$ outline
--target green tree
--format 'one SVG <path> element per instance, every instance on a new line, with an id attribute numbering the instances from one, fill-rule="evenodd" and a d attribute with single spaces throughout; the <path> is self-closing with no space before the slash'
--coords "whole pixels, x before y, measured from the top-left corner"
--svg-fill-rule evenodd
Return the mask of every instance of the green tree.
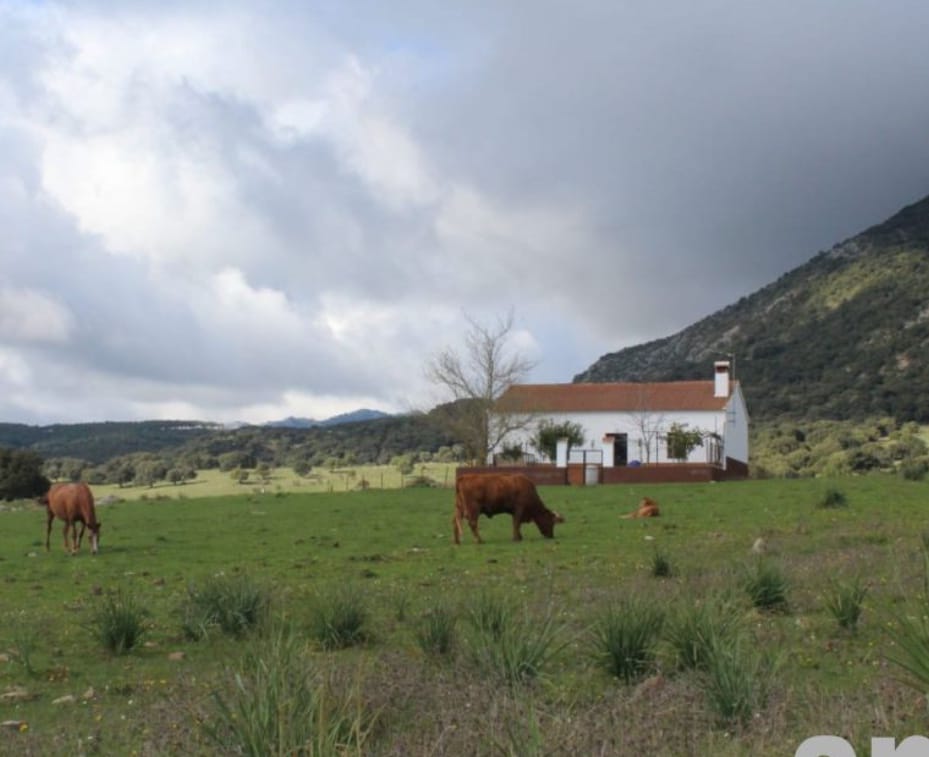
<path id="1" fill-rule="evenodd" d="M 151 487 L 159 481 L 165 480 L 168 472 L 167 467 L 163 461 L 154 459 L 147 459 L 138 463 L 136 467 L 134 480 L 136 484 Z"/>
<path id="2" fill-rule="evenodd" d="M 175 485 L 182 484 L 189 480 L 194 480 L 197 476 L 197 471 L 189 466 L 179 465 L 167 470 L 166 479 Z"/>
<path id="3" fill-rule="evenodd" d="M 300 458 L 293 462 L 292 467 L 296 475 L 303 477 L 307 476 L 312 472 L 312 467 L 309 461 L 305 458 Z"/>
<path id="4" fill-rule="evenodd" d="M 98 466 L 94 467 L 89 467 L 84 470 L 82 477 L 85 482 L 90 485 L 102 485 L 107 483 L 107 470 L 102 466 Z"/>
<path id="5" fill-rule="evenodd" d="M 131 483 L 135 478 L 135 465 L 131 459 L 127 457 L 113 458 L 106 466 L 107 478 L 107 482 L 117 484 L 121 487 Z"/>
<path id="6" fill-rule="evenodd" d="M 8 500 L 23 498 L 37 497 L 45 493 L 50 485 L 50 481 L 43 473 L 43 459 L 34 451 L 0 448 L 0 498 Z"/>
<path id="7" fill-rule="evenodd" d="M 536 432 L 531 441 L 536 450 L 553 462 L 557 453 L 557 444 L 560 439 L 567 439 L 570 446 L 581 446 L 584 441 L 584 428 L 578 423 L 567 421 L 557 423 L 550 419 L 543 419 L 537 426 Z"/>
<path id="8" fill-rule="evenodd" d="M 403 475 L 408 475 L 412 473 L 414 469 L 414 462 L 412 454 L 403 454 L 395 456 L 391 459 L 390 464 L 394 467 Z"/>
<path id="9" fill-rule="evenodd" d="M 666 436 L 668 455 L 673 460 L 683 461 L 687 460 L 692 450 L 703 444 L 703 435 L 701 431 L 687 428 L 688 424 L 673 422 L 670 427 Z"/>

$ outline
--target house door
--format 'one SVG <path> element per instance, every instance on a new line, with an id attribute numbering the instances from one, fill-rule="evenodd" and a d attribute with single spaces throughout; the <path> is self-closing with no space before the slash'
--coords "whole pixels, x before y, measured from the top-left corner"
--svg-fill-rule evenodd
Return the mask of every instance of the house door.
<path id="1" fill-rule="evenodd" d="M 628 462 L 628 435 L 625 433 L 619 433 L 614 435 L 613 446 L 614 444 L 613 455 L 614 466 L 625 466 Z"/>

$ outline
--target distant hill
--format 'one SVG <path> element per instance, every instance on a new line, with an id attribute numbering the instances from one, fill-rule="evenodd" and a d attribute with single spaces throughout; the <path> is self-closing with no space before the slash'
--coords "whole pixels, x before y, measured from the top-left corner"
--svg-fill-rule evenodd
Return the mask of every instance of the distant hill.
<path id="1" fill-rule="evenodd" d="M 196 421 L 143 421 L 139 422 L 105 422 L 33 426 L 22 424 L 0 423 L 0 447 L 33 449 L 43 457 L 70 457 L 99 462 L 116 456 L 140 452 L 154 452 L 180 446 L 195 439 L 221 431 L 221 425 Z"/>
<path id="2" fill-rule="evenodd" d="M 573 379 L 577 382 L 671 380 L 707 377 L 714 360 L 735 354 L 736 376 L 742 383 L 751 414 L 756 418 L 854 419 L 887 415 L 902 420 L 929 422 L 929 196 L 905 208 L 887 220 L 823 252 L 754 293 L 671 336 L 604 355 Z"/>
<path id="3" fill-rule="evenodd" d="M 434 413 L 391 416 L 374 410 L 359 410 L 304 427 L 295 419 L 293 425 L 231 426 L 188 421 L 111 422 L 36 426 L 0 423 L 0 447 L 33 449 L 44 458 L 72 458 L 98 464 L 135 453 L 153 453 L 163 458 L 186 459 L 197 467 L 209 467 L 207 461 L 235 451 L 243 452 L 244 459 L 283 465 L 299 458 L 317 466 L 330 459 L 351 459 L 359 463 L 387 462 L 395 456 L 410 452 L 434 452 L 455 443 Z"/>
<path id="4" fill-rule="evenodd" d="M 387 413 L 370 409 L 360 409 L 355 411 L 334 416 L 326 420 L 320 421 L 306 418 L 288 417 L 282 420 L 267 422 L 265 426 L 276 428 L 309 428 L 321 426 L 325 427 L 348 423 L 367 421 L 391 417 Z"/>

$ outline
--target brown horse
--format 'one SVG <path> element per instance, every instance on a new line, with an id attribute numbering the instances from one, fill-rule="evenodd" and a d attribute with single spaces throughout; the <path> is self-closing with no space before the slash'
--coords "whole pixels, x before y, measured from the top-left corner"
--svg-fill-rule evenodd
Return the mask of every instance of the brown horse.
<path id="1" fill-rule="evenodd" d="M 55 483 L 39 501 L 47 506 L 46 552 L 50 549 L 50 533 L 55 516 L 64 521 L 64 549 L 74 555 L 79 549 L 86 528 L 90 529 L 91 552 L 97 554 L 101 523 L 96 518 L 93 495 L 89 487 L 82 483 Z M 76 526 L 79 521 L 82 529 L 78 537 Z M 69 548 L 69 528 L 71 533 L 71 543 Z"/>

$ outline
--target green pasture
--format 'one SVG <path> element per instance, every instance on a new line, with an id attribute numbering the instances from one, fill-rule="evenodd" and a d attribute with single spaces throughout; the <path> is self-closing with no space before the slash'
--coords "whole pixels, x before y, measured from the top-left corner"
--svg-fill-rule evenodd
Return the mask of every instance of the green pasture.
<path id="1" fill-rule="evenodd" d="M 30 504 L 0 512 L 0 717 L 0 754 L 39 755 L 107 754 L 120 755 L 224 754 L 205 731 L 217 718 L 216 694 L 228 694 L 244 654 L 260 642 L 260 632 L 239 639 L 216 633 L 196 642 L 183 634 L 181 610 L 190 590 L 217 576 L 247 575 L 268 589 L 274 618 L 286 618 L 306 645 L 314 665 L 338 685 L 355 690 L 374 723 L 364 746 L 344 753 L 436 755 L 513 754 L 791 754 L 808 735 L 840 734 L 867 755 L 871 737 L 929 734 L 929 712 L 924 694 L 899 682 L 900 669 L 889 662 L 901 618 L 928 612 L 923 536 L 929 519 L 929 484 L 882 475 L 832 480 L 774 480 L 719 484 L 540 488 L 544 501 L 567 518 L 550 541 L 527 523 L 522 543 L 510 542 L 510 518 L 480 519 L 484 545 L 473 544 L 466 528 L 462 546 L 451 544 L 452 492 L 446 488 L 373 488 L 310 492 L 286 490 L 287 479 L 266 487 L 233 485 L 220 496 L 193 496 L 200 483 L 153 488 L 179 497 L 124 500 L 98 507 L 102 528 L 100 555 L 65 555 L 57 522 L 46 554 L 44 513 Z M 667 646 L 662 644 L 645 679 L 629 684 L 611 676 L 594 655 L 592 630 L 605 610 L 632 598 L 669 610 L 725 594 L 734 603 L 753 650 L 764 654 L 774 666 L 769 694 L 746 721 L 723 723 L 706 702 L 700 677 L 676 670 Z M 424 619 L 441 607 L 460 617 L 489 593 L 534 623 L 551 622 L 558 639 L 536 680 L 515 689 L 491 679 L 460 648 L 440 658 L 427 654 L 418 640 Z M 327 593 L 348 587 L 366 600 L 372 633 L 360 647 L 326 652 L 310 634 L 313 610 Z M 108 653 L 90 631 L 93 612 L 114 592 L 130 597 L 146 609 L 144 644 L 124 656 Z M 788 580 L 786 611 L 766 612 L 754 608 L 742 588 L 745 573 L 760 559 L 777 566 Z M 825 602 L 836 581 L 857 578 L 868 587 L 857 631 L 841 630 Z M 662 518 L 621 520 L 646 493 L 661 504 Z M 650 571 L 658 551 L 671 563 L 671 577 L 655 578 Z M 817 507 L 829 488 L 842 490 L 846 507 Z M 764 558 L 751 552 L 758 538 L 765 540 Z M 99 501 L 107 487 L 94 487 Z"/>

